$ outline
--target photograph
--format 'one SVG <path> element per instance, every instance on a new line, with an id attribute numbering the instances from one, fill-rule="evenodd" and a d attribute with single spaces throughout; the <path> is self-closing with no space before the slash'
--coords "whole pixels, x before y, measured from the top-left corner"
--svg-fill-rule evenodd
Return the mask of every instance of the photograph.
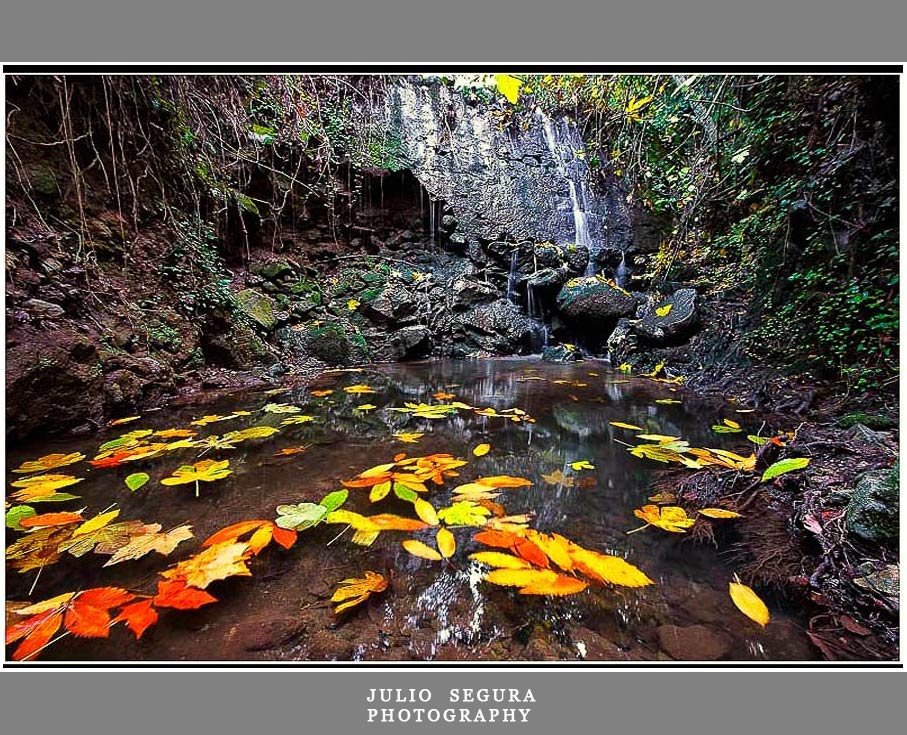
<path id="1" fill-rule="evenodd" d="M 601 663 L 657 667 L 720 662 L 730 666 L 899 661 L 899 185 L 901 80 L 898 71 L 709 67 L 614 68 L 428 65 L 244 70 L 210 68 L 34 67 L 4 73 L 6 384 L 6 664 L 248 664 L 590 666 Z M 531 709 L 532 692 L 502 688 L 488 706 Z M 379 682 L 368 683 L 374 703 L 418 703 Z"/>

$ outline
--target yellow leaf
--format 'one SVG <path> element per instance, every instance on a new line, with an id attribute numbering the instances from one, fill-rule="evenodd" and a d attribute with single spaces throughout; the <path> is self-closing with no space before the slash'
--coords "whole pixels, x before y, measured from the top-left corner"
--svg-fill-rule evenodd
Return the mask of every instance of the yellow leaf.
<path id="1" fill-rule="evenodd" d="M 645 105 L 652 101 L 653 97 L 650 95 L 637 100 L 635 96 L 631 99 L 627 106 L 626 111 L 629 115 L 637 112 Z"/>
<path id="2" fill-rule="evenodd" d="M 663 317 L 668 315 L 672 309 L 672 304 L 668 303 L 661 307 L 655 309 L 655 312 L 658 317 Z"/>
<path id="3" fill-rule="evenodd" d="M 724 420 L 723 418 L 723 423 L 728 426 L 735 429 L 741 429 L 740 424 L 730 419 L 725 418 Z"/>
<path id="4" fill-rule="evenodd" d="M 518 557 L 500 552 L 488 551 L 490 552 L 477 552 L 470 555 L 469 558 L 495 568 L 514 569 L 527 569 L 532 567 L 530 563 Z"/>
<path id="5" fill-rule="evenodd" d="M 87 521 L 78 527 L 73 533 L 73 537 L 88 534 L 106 526 L 120 514 L 120 510 L 117 510 L 101 514 Z"/>
<path id="6" fill-rule="evenodd" d="M 346 393 L 351 394 L 373 394 L 378 392 L 369 386 L 365 384 L 356 384 L 358 385 L 348 386 L 343 389 Z"/>
<path id="7" fill-rule="evenodd" d="M 553 578 L 535 581 L 521 588 L 518 592 L 523 595 L 544 595 L 561 596 L 575 594 L 584 590 L 588 585 L 588 583 L 575 577 L 563 575 L 557 575 Z"/>
<path id="8" fill-rule="evenodd" d="M 520 89 L 523 84 L 522 80 L 507 74 L 496 74 L 495 78 L 498 91 L 512 104 L 516 104 L 519 98 Z"/>
<path id="9" fill-rule="evenodd" d="M 131 416 L 114 420 L 109 423 L 111 427 L 120 425 L 132 422 L 142 417 L 138 416 Z"/>
<path id="10" fill-rule="evenodd" d="M 596 467 L 586 460 L 581 460 L 570 463 L 570 467 L 575 471 L 586 470 L 594 470 Z"/>
<path id="11" fill-rule="evenodd" d="M 383 482 L 375 484 L 370 491 L 369 498 L 370 502 L 375 503 L 385 498 L 390 492 L 392 485 L 392 481 L 388 480 Z"/>
<path id="12" fill-rule="evenodd" d="M 656 434 L 641 434 L 636 437 L 648 441 L 655 441 L 661 444 L 671 443 L 680 440 L 680 437 Z"/>
<path id="13" fill-rule="evenodd" d="M 355 299 L 349 299 L 347 302 L 347 307 L 349 311 L 355 311 L 361 304 L 361 302 Z"/>
<path id="14" fill-rule="evenodd" d="M 533 483 L 524 478 L 502 475 L 500 476 L 480 477 L 475 482 L 482 485 L 493 488 L 511 488 L 529 486 Z"/>
<path id="15" fill-rule="evenodd" d="M 570 543 L 569 550 L 570 556 L 576 568 L 584 574 L 600 582 L 629 587 L 640 587 L 649 585 L 654 583 L 646 574 L 630 563 L 619 557 L 603 554 L 583 548 L 576 544 Z"/>
<path id="16" fill-rule="evenodd" d="M 413 502 L 414 510 L 421 520 L 431 526 L 439 526 L 439 520 L 434 507 L 427 501 L 417 497 Z"/>
<path id="17" fill-rule="evenodd" d="M 456 540 L 452 533 L 447 528 L 440 528 L 436 535 L 436 539 L 439 551 L 444 558 L 450 558 L 454 553 L 456 549 Z"/>
<path id="18" fill-rule="evenodd" d="M 364 471 L 359 474 L 358 477 L 365 478 L 375 477 L 383 475 L 395 467 L 395 463 L 393 462 L 375 466 Z"/>
<path id="19" fill-rule="evenodd" d="M 356 407 L 355 406 L 355 410 L 365 412 L 376 409 L 377 407 L 376 405 L 367 403 L 368 404 L 362 404 Z"/>
<path id="20" fill-rule="evenodd" d="M 472 452 L 475 457 L 481 457 L 485 455 L 489 452 L 491 448 L 490 444 L 483 443 L 478 445 L 474 448 Z"/>
<path id="21" fill-rule="evenodd" d="M 618 421 L 612 421 L 608 422 L 613 426 L 624 429 L 642 431 L 643 428 L 635 425 Z"/>
<path id="22" fill-rule="evenodd" d="M 423 433 L 413 432 L 400 432 L 394 434 L 394 437 L 400 441 L 406 443 L 418 443 L 418 439 L 424 435 Z"/>
<path id="23" fill-rule="evenodd" d="M 367 570 L 363 578 L 351 578 L 342 580 L 331 598 L 331 602 L 341 602 L 334 610 L 335 615 L 345 610 L 360 604 L 370 597 L 374 593 L 379 593 L 387 589 L 387 580 L 383 575 Z"/>
<path id="24" fill-rule="evenodd" d="M 745 615 L 763 627 L 769 622 L 770 616 L 768 609 L 764 603 L 751 588 L 743 584 L 736 582 L 731 582 L 729 585 L 729 594 L 736 607 Z"/>
<path id="25" fill-rule="evenodd" d="M 237 543 L 229 540 L 222 543 L 213 545 L 162 573 L 165 578 L 185 579 L 189 586 L 204 589 L 214 581 L 233 576 L 251 576 L 251 572 L 246 565 L 247 557 L 252 552 L 248 543 Z"/>
<path id="26" fill-rule="evenodd" d="M 702 515 L 707 517 L 720 519 L 727 518 L 734 518 L 743 517 L 739 513 L 725 509 L 715 508 L 704 508 L 697 511 Z"/>
<path id="27" fill-rule="evenodd" d="M 403 548 L 411 554 L 421 558 L 433 561 L 440 561 L 442 558 L 438 552 L 420 541 L 413 539 L 408 539 L 402 542 Z"/>
<path id="28" fill-rule="evenodd" d="M 85 459 L 85 455 L 78 452 L 68 454 L 50 454 L 33 461 L 25 461 L 17 468 L 12 470 L 13 473 L 25 474 L 42 471 L 47 471 L 78 462 Z"/>

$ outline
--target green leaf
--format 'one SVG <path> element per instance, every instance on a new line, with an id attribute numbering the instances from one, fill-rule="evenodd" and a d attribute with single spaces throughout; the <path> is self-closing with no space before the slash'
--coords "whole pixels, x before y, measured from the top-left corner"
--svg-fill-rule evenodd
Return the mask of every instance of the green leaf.
<path id="1" fill-rule="evenodd" d="M 487 508 L 470 501 L 461 501 L 455 503 L 448 507 L 438 511 L 436 516 L 450 526 L 483 526 L 486 522 L 486 517 L 491 515 L 491 511 Z"/>
<path id="2" fill-rule="evenodd" d="M 147 473 L 142 472 L 138 473 L 134 473 L 125 478 L 125 483 L 130 490 L 134 491 L 142 487 L 150 480 L 150 476 Z"/>
<path id="3" fill-rule="evenodd" d="M 759 446 L 763 445 L 769 441 L 769 437 L 762 437 L 755 435 L 749 434 L 751 435 L 747 435 L 747 439 L 753 443 Z"/>
<path id="4" fill-rule="evenodd" d="M 763 482 L 793 471 L 805 468 L 810 462 L 810 458 L 789 458 L 777 462 L 768 467 L 763 473 L 762 478 Z"/>
<path id="5" fill-rule="evenodd" d="M 413 502 L 418 498 L 418 494 L 414 491 L 406 487 L 398 482 L 394 482 L 394 493 L 398 498 L 407 502 Z"/>
<path id="6" fill-rule="evenodd" d="M 342 506 L 348 498 L 349 492 L 347 489 L 342 489 L 328 494 L 320 501 L 320 505 L 325 508 L 326 512 L 331 512 Z"/>
<path id="7" fill-rule="evenodd" d="M 275 521 L 277 526 L 286 529 L 300 531 L 315 526 L 326 518 L 328 511 L 325 507 L 319 504 L 305 502 L 294 505 L 279 505 L 276 510 L 279 516 Z"/>
<path id="8" fill-rule="evenodd" d="M 742 429 L 724 425 L 713 425 L 711 428 L 713 432 L 718 433 L 740 433 L 741 430 Z"/>
<path id="9" fill-rule="evenodd" d="M 82 496 L 78 496 L 67 493 L 52 493 L 54 494 L 29 499 L 29 503 L 50 502 L 61 502 L 80 498 Z"/>
<path id="10" fill-rule="evenodd" d="M 5 519 L 6 526 L 11 529 L 19 531 L 25 530 L 19 525 L 21 520 L 37 515 L 35 509 L 27 505 L 19 505 L 11 508 L 6 512 Z"/>

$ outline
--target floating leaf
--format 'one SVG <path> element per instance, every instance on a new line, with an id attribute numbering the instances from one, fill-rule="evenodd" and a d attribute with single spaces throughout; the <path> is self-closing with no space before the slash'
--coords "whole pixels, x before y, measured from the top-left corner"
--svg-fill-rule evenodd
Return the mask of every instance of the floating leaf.
<path id="1" fill-rule="evenodd" d="M 430 526 L 435 526 L 439 525 L 439 519 L 435 508 L 429 502 L 415 496 L 413 502 L 414 510 L 419 518 L 424 522 Z"/>
<path id="2" fill-rule="evenodd" d="M 44 472 L 81 461 L 85 459 L 85 455 L 76 451 L 75 453 L 65 454 L 58 453 L 46 455 L 36 460 L 30 461 L 25 461 L 17 468 L 12 470 L 13 473 L 24 474 L 29 474 L 35 472 Z"/>
<path id="3" fill-rule="evenodd" d="M 241 430 L 228 432 L 223 435 L 223 440 L 233 443 L 238 443 L 251 439 L 266 438 L 279 433 L 279 429 L 270 426 L 261 425 L 249 427 Z"/>
<path id="4" fill-rule="evenodd" d="M 719 434 L 726 433 L 739 433 L 741 429 L 722 424 L 718 425 L 716 424 L 711 427 L 712 431 Z"/>
<path id="5" fill-rule="evenodd" d="M 677 499 L 675 494 L 670 492 L 666 492 L 662 493 L 658 493 L 652 496 L 648 497 L 648 500 L 655 503 L 675 503 Z"/>
<path id="6" fill-rule="evenodd" d="M 455 526 L 481 526 L 485 524 L 487 516 L 491 515 L 490 511 L 474 502 L 470 501 L 460 501 L 452 504 L 452 505 L 437 512 L 437 517 L 448 525 Z"/>
<path id="7" fill-rule="evenodd" d="M 229 460 L 216 461 L 212 460 L 204 460 L 190 465 L 184 465 L 175 470 L 172 476 L 161 480 L 161 484 L 171 486 L 191 483 L 195 482 L 197 498 L 199 494 L 198 481 L 210 482 L 225 478 L 233 472 L 229 468 Z"/>
<path id="8" fill-rule="evenodd" d="M 383 592 L 388 586 L 387 580 L 383 575 L 370 571 L 366 571 L 363 578 L 351 578 L 342 580 L 331 598 L 331 602 L 341 602 L 334 608 L 334 613 L 338 614 L 365 601 L 373 594 Z"/>
<path id="9" fill-rule="evenodd" d="M 669 303 L 655 309 L 655 314 L 659 317 L 664 317 L 668 315 L 672 309 L 672 304 Z"/>
<path id="10" fill-rule="evenodd" d="M 767 437 L 762 437 L 755 435 L 749 434 L 751 435 L 747 435 L 747 439 L 754 444 L 761 446 L 765 444 L 771 440 Z"/>
<path id="11" fill-rule="evenodd" d="M 42 474 L 18 480 L 13 482 L 11 486 L 20 488 L 11 494 L 13 498 L 22 502 L 44 502 L 68 500 L 79 497 L 65 493 L 58 493 L 57 490 L 82 482 L 85 478 L 76 478 L 70 475 Z"/>
<path id="12" fill-rule="evenodd" d="M 171 438 L 191 438 L 197 436 L 197 432 L 185 429 L 173 428 L 153 432 L 155 436 L 168 439 Z"/>
<path id="13" fill-rule="evenodd" d="M 21 518 L 18 524 L 24 529 L 47 528 L 51 527 L 68 525 L 81 522 L 85 520 L 80 513 L 70 512 L 59 512 L 57 513 L 48 513 L 37 515 L 33 514 L 29 517 Z"/>
<path id="14" fill-rule="evenodd" d="M 400 432 L 394 434 L 394 437 L 400 441 L 406 443 L 417 443 L 420 438 L 425 435 L 424 433 L 412 432 Z"/>
<path id="15" fill-rule="evenodd" d="M 329 512 L 335 511 L 337 509 L 345 503 L 348 497 L 349 493 L 347 489 L 341 489 L 328 494 L 321 499 L 320 504 L 322 506 Z"/>
<path id="16" fill-rule="evenodd" d="M 740 424 L 728 418 L 724 418 L 723 421 L 724 424 L 731 428 L 739 430 L 741 428 Z"/>
<path id="17" fill-rule="evenodd" d="M 440 561 L 442 558 L 441 554 L 424 543 L 415 539 L 408 539 L 402 542 L 403 548 L 412 555 L 431 561 Z"/>
<path id="18" fill-rule="evenodd" d="M 278 516 L 275 522 L 280 528 L 298 531 L 306 530 L 317 525 L 326 519 L 329 512 L 323 505 L 307 502 L 293 505 L 279 505 L 276 509 Z"/>
<path id="19" fill-rule="evenodd" d="M 629 430 L 642 431 L 642 427 L 631 424 L 618 421 L 610 421 L 609 423 L 613 426 Z"/>
<path id="20" fill-rule="evenodd" d="M 344 387 L 344 391 L 349 394 L 357 395 L 362 394 L 374 394 L 378 392 L 369 386 L 365 384 L 358 384 L 352 386 Z"/>
<path id="21" fill-rule="evenodd" d="M 514 488 L 518 487 L 531 486 L 532 482 L 524 478 L 503 475 L 499 476 L 481 477 L 474 482 L 492 488 Z"/>
<path id="22" fill-rule="evenodd" d="M 675 405 L 682 404 L 682 401 L 675 399 L 666 398 L 664 399 L 657 399 L 655 402 L 662 405 Z"/>
<path id="23" fill-rule="evenodd" d="M 578 460 L 580 461 L 571 462 L 570 465 L 571 468 L 576 471 L 587 470 L 594 470 L 596 467 L 586 460 Z"/>
<path id="24" fill-rule="evenodd" d="M 165 579 L 184 579 L 188 586 L 204 589 L 214 581 L 233 576 L 251 576 L 251 572 L 245 564 L 251 551 L 249 543 L 237 543 L 230 540 L 211 546 L 161 574 Z"/>
<path id="25" fill-rule="evenodd" d="M 770 621 L 770 615 L 768 609 L 765 604 L 751 588 L 739 582 L 731 582 L 729 585 L 729 594 L 736 607 L 745 615 L 755 622 L 764 627 Z"/>
<path id="26" fill-rule="evenodd" d="M 331 395 L 334 391 L 331 389 L 323 389 L 321 390 L 314 390 L 310 391 L 310 394 L 315 397 L 323 397 Z"/>
<path id="27" fill-rule="evenodd" d="M 561 485 L 565 487 L 573 487 L 575 483 L 574 477 L 565 476 L 559 468 L 550 474 L 542 474 L 541 477 L 547 483 L 553 485 Z"/>
<path id="28" fill-rule="evenodd" d="M 165 532 L 154 532 L 132 538 L 128 543 L 115 551 L 111 557 L 103 566 L 108 567 L 124 561 L 138 559 L 153 551 L 166 556 L 173 552 L 180 543 L 193 537 L 191 526 L 187 525 L 182 525 Z"/>
<path id="29" fill-rule="evenodd" d="M 9 508 L 5 515 L 5 526 L 13 530 L 20 531 L 25 529 L 19 524 L 23 520 L 35 516 L 36 512 L 33 507 L 26 505 L 20 505 Z"/>
<path id="30" fill-rule="evenodd" d="M 740 513 L 724 509 L 716 508 L 703 508 L 698 511 L 699 514 L 710 518 L 722 519 L 742 517 Z"/>
<path id="31" fill-rule="evenodd" d="M 188 585 L 186 579 L 182 578 L 171 579 L 158 582 L 158 591 L 152 601 L 155 607 L 166 607 L 185 610 L 193 610 L 210 603 L 217 602 L 217 598 L 202 590 Z"/>
<path id="32" fill-rule="evenodd" d="M 476 446 L 472 451 L 473 455 L 476 457 L 481 457 L 487 454 L 491 449 L 491 444 L 483 443 Z"/>
<path id="33" fill-rule="evenodd" d="M 150 480 L 150 476 L 146 473 L 133 473 L 125 478 L 125 483 L 130 490 L 134 491 L 142 487 Z"/>
<path id="34" fill-rule="evenodd" d="M 495 568 L 514 569 L 524 569 L 531 568 L 531 564 L 525 560 L 512 555 L 499 552 L 489 551 L 491 552 L 477 552 L 470 555 L 469 558 Z"/>
<path id="35" fill-rule="evenodd" d="M 367 403 L 356 406 L 354 410 L 365 412 L 374 410 L 378 407 L 375 404 Z"/>
<path id="36" fill-rule="evenodd" d="M 588 583 L 575 577 L 563 575 L 557 575 L 552 578 L 541 579 L 531 582 L 519 590 L 519 594 L 526 595 L 539 595 L 562 596 L 579 593 L 588 588 Z"/>
<path id="37" fill-rule="evenodd" d="M 682 533 L 694 525 L 695 519 L 688 518 L 684 509 L 676 506 L 665 506 L 647 505 L 642 508 L 634 510 L 634 515 L 646 522 L 647 525 L 652 525 L 670 532 Z"/>
<path id="38" fill-rule="evenodd" d="M 784 474 L 804 468 L 810 464 L 810 458 L 789 458 L 777 462 L 768 467 L 764 472 L 762 476 L 762 481 L 764 482 Z"/>
<path id="39" fill-rule="evenodd" d="M 452 533 L 447 528 L 441 528 L 437 531 L 436 538 L 437 545 L 442 557 L 449 558 L 455 553 L 456 547 L 456 540 Z"/>
<path id="40" fill-rule="evenodd" d="M 582 547 L 569 541 L 569 554 L 576 568 L 584 574 L 600 582 L 629 587 L 640 587 L 654 584 L 652 580 L 634 565 L 619 557 L 599 553 Z"/>
<path id="41" fill-rule="evenodd" d="M 268 403 L 261 408 L 262 412 L 277 414 L 295 414 L 301 412 L 301 408 L 294 405 L 283 403 Z"/>
<path id="42" fill-rule="evenodd" d="M 442 391 L 437 391 L 439 392 L 434 393 L 432 397 L 440 401 L 444 401 L 449 400 L 455 398 L 455 394 Z"/>
<path id="43" fill-rule="evenodd" d="M 137 640 L 141 638 L 144 632 L 152 625 L 157 622 L 159 616 L 153 605 L 153 600 L 147 599 L 124 606 L 113 622 L 125 622 L 135 636 Z"/>
<path id="44" fill-rule="evenodd" d="M 115 510 L 109 512 L 100 514 L 86 521 L 74 531 L 73 536 L 78 536 L 90 534 L 100 529 L 109 524 L 120 515 L 121 510 Z"/>
<path id="45" fill-rule="evenodd" d="M 141 418 L 141 416 L 130 416 L 128 417 L 120 418 L 112 421 L 107 425 L 111 427 L 121 425 L 132 422 Z"/>

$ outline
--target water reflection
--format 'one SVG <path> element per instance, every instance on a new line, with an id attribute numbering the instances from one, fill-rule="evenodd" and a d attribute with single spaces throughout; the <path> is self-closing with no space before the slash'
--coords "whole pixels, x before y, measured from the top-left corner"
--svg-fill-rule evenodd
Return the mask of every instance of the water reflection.
<path id="1" fill-rule="evenodd" d="M 681 436 L 695 446 L 735 448 L 740 440 L 714 434 L 708 428 L 722 416 L 684 393 L 682 404 L 662 405 L 654 401 L 679 395 L 652 381 L 624 376 L 595 363 L 556 365 L 527 359 L 413 363 L 323 375 L 314 386 L 288 388 L 278 396 L 253 393 L 222 398 L 208 404 L 152 412 L 125 429 L 183 427 L 199 415 L 247 410 L 253 414 L 201 428 L 201 437 L 260 424 L 281 429 L 273 439 L 243 443 L 234 450 L 209 452 L 205 458 L 230 459 L 233 476 L 203 488 L 197 500 L 188 489 L 161 487 L 158 481 L 192 456 L 168 457 L 102 470 L 79 464 L 81 503 L 94 512 L 116 501 L 123 517 L 171 526 L 191 521 L 198 541 L 229 523 L 252 518 L 273 518 L 276 505 L 318 500 L 367 467 L 389 461 L 397 452 L 419 455 L 445 451 L 470 460 L 457 479 L 430 496 L 436 508 L 447 505 L 452 485 L 488 475 L 517 475 L 531 480 L 532 487 L 504 490 L 500 501 L 509 513 L 532 513 L 538 530 L 560 533 L 588 548 L 625 557 L 657 582 L 642 590 L 592 588 L 576 597 L 527 599 L 481 581 L 480 568 L 465 557 L 483 547 L 470 540 L 475 529 L 454 529 L 459 551 L 449 566 L 414 558 L 399 547 L 404 534 L 385 532 L 370 549 L 354 546 L 333 527 L 313 529 L 290 553 L 270 553 L 251 579 L 229 581 L 219 589 L 221 602 L 195 614 L 168 616 L 139 644 L 124 641 L 119 650 L 98 641 L 61 643 L 47 658 L 211 658 L 500 659 L 711 657 L 778 660 L 813 656 L 796 622 L 775 605 L 769 628 L 757 630 L 733 608 L 726 589 L 733 570 L 724 567 L 715 549 L 654 529 L 627 536 L 626 531 L 638 525 L 632 510 L 645 503 L 656 464 L 630 455 L 625 448 L 636 432 L 616 428 L 608 422 L 621 421 L 643 427 L 646 432 Z M 105 570 L 90 556 L 71 564 L 68 559 L 44 571 L 36 600 L 70 589 L 108 583 L 138 587 L 169 562 L 154 556 Z M 392 578 L 391 592 L 336 624 L 325 601 L 338 580 L 376 569 Z M 440 390 L 476 408 L 522 409 L 535 421 L 480 415 L 465 409 L 436 420 L 388 410 L 409 403 L 435 403 Z M 10 452 L 10 465 L 54 451 L 82 451 L 93 457 L 99 444 L 122 433 L 121 429 L 81 440 L 15 447 Z M 298 405 L 314 421 L 282 427 L 286 415 L 260 413 L 261 405 L 274 401 Z M 285 619 L 305 629 L 290 643 L 278 636 L 266 646 L 255 636 Z M 7 577 L 10 598 L 24 598 L 33 577 L 11 573 Z M 137 469 L 153 476 L 146 487 L 132 494 L 122 481 Z M 376 512 L 363 490 L 353 490 L 347 508 L 364 513 Z M 376 511 L 411 515 L 411 507 L 390 497 Z M 367 383 L 376 393 L 351 396 L 343 387 Z M 392 436 L 399 432 L 423 433 L 417 444 L 403 443 Z M 492 445 L 491 454 L 475 459 L 470 450 L 482 441 Z M 306 446 L 307 450 L 291 456 L 274 456 L 281 447 Z M 570 464 L 584 459 L 596 469 L 575 471 Z M 192 541 L 174 555 L 177 560 L 192 552 Z M 312 390 L 334 391 L 316 398 Z"/>

